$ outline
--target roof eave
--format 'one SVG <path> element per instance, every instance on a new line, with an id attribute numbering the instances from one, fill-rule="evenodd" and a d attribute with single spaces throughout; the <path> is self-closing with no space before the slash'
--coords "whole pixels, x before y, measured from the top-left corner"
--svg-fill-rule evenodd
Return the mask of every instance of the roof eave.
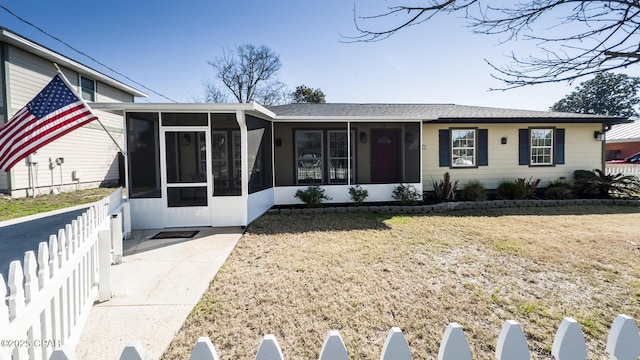
<path id="1" fill-rule="evenodd" d="M 89 75 L 98 79 L 104 83 L 126 92 L 136 97 L 145 98 L 149 95 L 138 90 L 84 65 L 54 51 L 21 36 L 5 28 L 0 27 L 0 40 L 21 49 L 26 50 L 48 60 L 56 63 L 61 66 L 68 68 L 83 74 Z"/>

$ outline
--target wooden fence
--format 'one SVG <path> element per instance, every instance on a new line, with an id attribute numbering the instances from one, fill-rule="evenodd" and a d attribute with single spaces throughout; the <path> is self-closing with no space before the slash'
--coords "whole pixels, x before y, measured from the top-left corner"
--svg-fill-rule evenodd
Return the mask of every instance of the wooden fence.
<path id="1" fill-rule="evenodd" d="M 640 355 L 640 335 L 634 319 L 625 315 L 618 315 L 614 321 L 609 334 L 606 350 L 612 360 L 637 360 Z M 551 353 L 558 360 L 584 360 L 587 356 L 585 340 L 579 324 L 573 318 L 565 318 L 560 324 L 552 346 Z M 495 356 L 497 360 L 530 360 L 531 356 L 522 328 L 516 321 L 510 320 L 505 322 L 498 339 Z M 438 360 L 472 360 L 470 347 L 461 326 L 451 322 L 445 331 L 438 355 Z M 400 329 L 394 326 L 389 332 L 381 351 L 381 360 L 410 360 L 412 356 L 408 343 Z M 345 360 L 349 359 L 345 345 L 338 331 L 329 331 L 319 354 L 319 360 Z M 259 347 L 255 360 L 282 360 L 284 357 L 276 339 L 273 335 L 265 335 Z M 195 345 L 190 356 L 189 360 L 219 360 L 218 355 L 209 337 L 201 337 Z M 129 345 L 122 352 L 120 360 L 147 360 L 146 354 L 141 344 L 136 342 Z M 74 352 L 67 349 L 57 349 L 49 360 L 67 360 L 76 359 Z M 421 356 L 426 359 L 432 356 Z"/>
<path id="2" fill-rule="evenodd" d="M 110 297 L 110 273 L 112 242 L 112 232 L 121 236 L 122 231 L 111 232 L 110 227 L 114 224 L 122 225 L 115 221 L 109 219 L 110 211 L 122 211 L 122 190 L 118 189 L 111 196 L 93 204 L 86 212 L 58 231 L 57 235 L 51 235 L 48 242 L 39 243 L 37 255 L 32 251 L 25 252 L 23 265 L 19 260 L 11 262 L 7 282 L 0 273 L 0 293 L 2 297 L 0 304 L 0 360 L 11 359 L 15 360 L 30 359 L 47 360 L 57 347 L 76 345 L 87 317 L 95 300 Z M 115 215 L 115 220 L 119 220 L 119 215 Z"/>

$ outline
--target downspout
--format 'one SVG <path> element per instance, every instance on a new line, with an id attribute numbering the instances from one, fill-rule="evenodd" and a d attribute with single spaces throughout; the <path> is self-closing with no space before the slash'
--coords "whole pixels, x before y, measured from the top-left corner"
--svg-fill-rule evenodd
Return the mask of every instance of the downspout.
<path id="1" fill-rule="evenodd" d="M 9 91 L 9 85 L 10 83 L 7 74 L 9 73 L 8 69 L 9 65 L 8 59 L 9 51 L 7 43 L 3 42 L 0 45 L 0 60 L 2 64 L 0 67 L 0 77 L 2 80 L 2 102 L 3 106 L 1 111 L 4 118 L 3 124 L 9 121 L 9 104 L 10 100 Z M 15 182 L 14 179 L 14 171 L 7 172 L 2 175 L 7 177 L 7 191 L 10 196 L 12 195 L 13 186 L 11 185 Z"/>
<path id="2" fill-rule="evenodd" d="M 351 125 L 350 121 L 347 121 L 347 150 L 348 168 L 347 181 L 348 179 L 347 185 L 350 187 L 352 184 L 351 180 L 353 171 L 352 168 L 352 161 L 353 161 L 352 157 L 351 146 L 352 146 L 351 141 Z"/>
<path id="3" fill-rule="evenodd" d="M 248 132 L 247 130 L 245 114 L 243 110 L 236 110 L 236 119 L 240 129 L 241 141 L 241 174 L 242 212 L 241 226 L 245 228 L 248 224 L 248 184 L 249 180 L 248 161 Z"/>

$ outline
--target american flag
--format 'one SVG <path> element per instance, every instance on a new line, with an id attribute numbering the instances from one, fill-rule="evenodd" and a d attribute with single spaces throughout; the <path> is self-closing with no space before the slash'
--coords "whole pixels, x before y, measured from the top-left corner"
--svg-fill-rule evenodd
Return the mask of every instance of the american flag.
<path id="1" fill-rule="evenodd" d="M 0 128 L 0 169 L 7 172 L 17 163 L 35 151 L 58 138 L 92 121 L 97 119 L 85 102 L 72 90 L 68 82 L 62 73 L 58 72 L 51 82 L 33 99 L 23 108 L 18 111 L 9 121 Z"/>

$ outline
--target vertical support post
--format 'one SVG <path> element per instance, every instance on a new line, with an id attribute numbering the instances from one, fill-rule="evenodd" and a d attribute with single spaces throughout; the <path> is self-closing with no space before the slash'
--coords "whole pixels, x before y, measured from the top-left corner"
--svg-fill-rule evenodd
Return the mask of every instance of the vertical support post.
<path id="1" fill-rule="evenodd" d="M 99 301 L 101 302 L 109 300 L 112 296 L 111 291 L 111 275 L 110 271 L 111 261 L 111 235 L 109 230 L 102 230 L 98 232 L 98 244 L 99 280 L 98 284 L 99 296 Z"/>
<path id="2" fill-rule="evenodd" d="M 130 204 L 127 199 L 123 204 L 122 213 L 123 219 L 122 219 L 124 226 L 124 238 L 127 239 L 131 239 L 132 227 L 131 223 L 131 219 Z"/>
<path id="3" fill-rule="evenodd" d="M 122 229 L 122 220 L 121 213 L 113 214 L 110 219 L 111 242 L 113 249 L 113 263 L 118 264 L 122 263 L 123 244 Z"/>

